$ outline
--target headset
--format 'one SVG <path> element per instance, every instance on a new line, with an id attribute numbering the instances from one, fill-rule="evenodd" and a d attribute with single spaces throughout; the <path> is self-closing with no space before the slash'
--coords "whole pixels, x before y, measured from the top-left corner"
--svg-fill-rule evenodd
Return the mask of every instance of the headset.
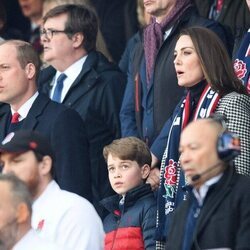
<path id="1" fill-rule="evenodd" d="M 222 115 L 217 114 L 213 114 L 213 115 L 208 117 L 217 123 L 219 123 L 222 128 L 222 132 L 219 135 L 217 141 L 217 152 L 219 157 L 222 161 L 229 162 L 233 160 L 239 155 L 241 151 L 240 140 L 239 136 L 235 133 L 228 131 L 226 123 L 227 123 L 227 119 Z"/>

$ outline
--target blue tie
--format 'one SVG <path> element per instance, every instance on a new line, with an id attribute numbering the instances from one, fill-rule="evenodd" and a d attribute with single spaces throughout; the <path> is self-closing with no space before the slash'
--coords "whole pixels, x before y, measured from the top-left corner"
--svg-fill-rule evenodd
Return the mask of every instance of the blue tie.
<path id="1" fill-rule="evenodd" d="M 191 246 L 193 242 L 193 236 L 196 225 L 196 223 L 200 213 L 201 207 L 198 203 L 197 199 L 195 198 L 193 194 L 190 194 L 192 200 L 192 204 L 189 210 L 187 218 L 185 227 L 185 231 L 184 235 L 183 240 L 182 250 L 187 250 L 191 249 Z"/>
<path id="2" fill-rule="evenodd" d="M 61 96 L 63 88 L 63 83 L 66 77 L 67 77 L 66 74 L 62 73 L 62 75 L 61 73 L 59 77 L 58 77 L 56 85 L 52 99 L 52 100 L 56 102 L 61 103 Z"/>

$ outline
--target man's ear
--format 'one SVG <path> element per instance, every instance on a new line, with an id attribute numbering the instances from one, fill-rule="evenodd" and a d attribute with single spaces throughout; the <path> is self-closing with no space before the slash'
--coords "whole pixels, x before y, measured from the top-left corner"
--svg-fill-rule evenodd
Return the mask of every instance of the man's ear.
<path id="1" fill-rule="evenodd" d="M 28 63 L 25 67 L 25 71 L 26 75 L 29 80 L 33 79 L 36 73 L 36 69 L 34 64 L 32 63 Z"/>
<path id="2" fill-rule="evenodd" d="M 72 36 L 73 46 L 75 48 L 83 47 L 82 46 L 84 40 L 84 36 L 81 32 L 77 32 L 79 33 L 76 33 Z"/>
<path id="3" fill-rule="evenodd" d="M 141 167 L 141 171 L 142 179 L 145 179 L 143 180 L 147 179 L 148 175 L 149 177 L 150 169 L 151 169 L 149 165 L 148 164 L 145 164 Z"/>
<path id="4" fill-rule="evenodd" d="M 43 158 L 41 162 L 39 162 L 39 171 L 42 175 L 46 175 L 50 173 L 51 172 L 52 164 L 52 160 L 50 156 L 43 156 Z"/>
<path id="5" fill-rule="evenodd" d="M 17 208 L 16 213 L 17 222 L 21 224 L 22 223 L 26 222 L 31 216 L 30 212 L 27 206 L 27 203 L 26 205 L 23 201 L 22 203 L 18 204 Z"/>

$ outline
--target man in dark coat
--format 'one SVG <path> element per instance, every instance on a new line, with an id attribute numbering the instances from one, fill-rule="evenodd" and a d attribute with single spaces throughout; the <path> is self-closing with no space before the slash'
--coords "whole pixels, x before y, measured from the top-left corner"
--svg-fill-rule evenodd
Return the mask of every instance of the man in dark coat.
<path id="1" fill-rule="evenodd" d="M 112 64 L 101 54 L 95 50 L 97 27 L 97 19 L 93 12 L 83 6 L 69 5 L 62 5 L 51 10 L 45 15 L 42 33 L 42 40 L 44 47 L 44 60 L 53 66 L 45 69 L 40 73 L 39 82 L 40 90 L 50 96 L 53 100 L 57 91 L 59 74 L 63 73 L 66 76 L 60 98 L 58 101 L 76 110 L 85 122 L 87 135 L 90 148 L 91 172 L 91 182 L 93 194 L 93 202 L 100 214 L 99 205 L 99 201 L 103 198 L 113 193 L 107 177 L 107 169 L 105 161 L 102 155 L 102 151 L 104 146 L 110 143 L 116 138 L 120 138 L 120 129 L 119 112 L 125 86 L 125 77 L 116 66 Z"/>
<path id="2" fill-rule="evenodd" d="M 238 138 L 233 134 L 225 130 L 221 123 L 212 118 L 206 118 L 191 123 L 183 130 L 180 142 L 181 164 L 182 169 L 185 173 L 189 186 L 187 185 L 188 197 L 176 211 L 170 229 L 167 241 L 167 250 L 188 249 L 250 249 L 249 241 L 250 229 L 250 191 L 250 178 L 236 173 L 234 168 L 230 161 L 240 153 L 240 146 Z"/>
<path id="3" fill-rule="evenodd" d="M 194 0 L 197 7 L 200 15 L 206 18 L 209 18 L 217 21 L 224 25 L 228 26 L 233 34 L 235 38 L 236 38 L 246 32 L 250 25 L 250 17 L 246 1 L 238 0 L 210 0 L 206 1 L 202 0 Z"/>
<path id="4" fill-rule="evenodd" d="M 200 26 L 208 28 L 216 32 L 227 45 L 229 51 L 230 50 L 227 38 L 228 34 L 222 26 L 214 21 L 203 18 L 199 16 L 196 9 L 193 5 L 191 0 L 176 0 L 172 1 L 166 0 L 149 1 L 144 4 L 146 12 L 153 16 L 152 23 L 146 27 L 141 35 L 141 39 L 137 42 L 130 56 L 130 61 L 128 73 L 128 79 L 120 114 L 122 137 L 131 136 L 135 136 L 147 142 L 150 147 L 153 145 L 153 152 L 157 152 L 161 150 L 153 143 L 159 134 L 163 126 L 171 115 L 184 93 L 184 90 L 178 86 L 176 73 L 174 67 L 174 48 L 180 32 L 182 29 L 193 26 Z M 148 181 L 152 184 L 157 186 L 159 182 L 159 172 L 158 168 L 154 168 L 150 175 Z M 152 165 L 155 166 L 162 160 L 157 158 L 157 155 L 153 155 Z"/>
<path id="5" fill-rule="evenodd" d="M 55 152 L 56 161 L 55 164 L 55 178 L 61 188 L 78 194 L 90 200 L 92 199 L 92 195 L 90 181 L 90 170 L 88 145 L 85 128 L 82 120 L 78 113 L 71 109 L 67 108 L 60 104 L 53 102 L 46 96 L 37 92 L 36 78 L 40 67 L 39 58 L 37 54 L 29 43 L 17 40 L 11 40 L 0 43 L 0 73 L 1 77 L 0 82 L 0 101 L 7 104 L 1 105 L 0 124 L 0 142 L 4 139 L 6 135 L 17 130 L 33 130 L 38 131 L 49 139 Z"/>

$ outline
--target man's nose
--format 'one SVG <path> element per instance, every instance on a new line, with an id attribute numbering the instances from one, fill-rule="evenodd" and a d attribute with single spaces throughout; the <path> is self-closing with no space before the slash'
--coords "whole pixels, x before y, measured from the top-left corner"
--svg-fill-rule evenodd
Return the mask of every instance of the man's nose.
<path id="1" fill-rule="evenodd" d="M 11 171 L 10 165 L 8 163 L 4 163 L 1 168 L 2 169 L 2 173 L 5 174 L 12 172 Z"/>
<path id="2" fill-rule="evenodd" d="M 180 160 L 181 165 L 189 161 L 189 153 L 185 151 L 186 152 L 183 151 L 180 156 L 179 160 Z"/>

